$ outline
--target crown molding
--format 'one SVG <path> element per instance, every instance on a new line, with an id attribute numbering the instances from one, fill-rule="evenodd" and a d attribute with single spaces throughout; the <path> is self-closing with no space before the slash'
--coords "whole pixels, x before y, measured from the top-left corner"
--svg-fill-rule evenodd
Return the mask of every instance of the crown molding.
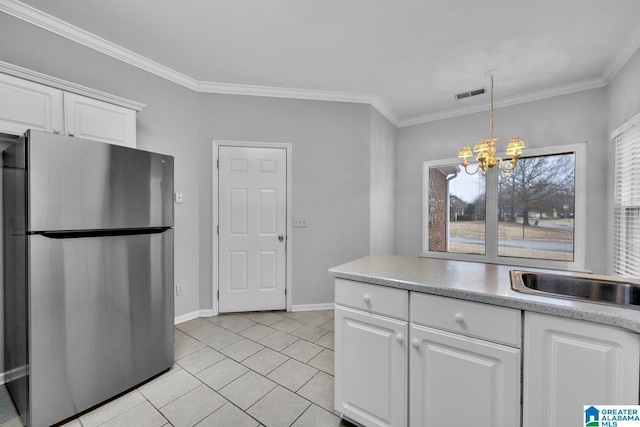
<path id="1" fill-rule="evenodd" d="M 571 83 L 566 85 L 545 89 L 503 99 L 495 102 L 494 108 L 507 107 L 554 97 L 606 86 L 606 82 L 599 78 L 595 78 Z M 405 127 L 442 120 L 490 110 L 489 105 L 477 105 L 418 116 L 400 121 L 398 127 Z"/>
<path id="2" fill-rule="evenodd" d="M 397 128 L 399 127 L 400 121 L 399 119 L 388 107 L 380 98 L 376 96 L 377 97 L 373 97 L 370 103 L 373 108 L 374 108 L 388 120 Z"/>
<path id="3" fill-rule="evenodd" d="M 221 83 L 200 81 L 195 89 L 199 92 L 210 93 L 273 97 L 282 98 L 305 99 L 321 100 L 343 102 L 370 103 L 371 97 L 366 95 L 342 93 L 340 92 L 327 92 L 321 91 L 286 88 L 251 85 L 245 85 Z"/>
<path id="4" fill-rule="evenodd" d="M 373 95 L 350 93 L 310 90 L 250 85 L 243 85 L 198 81 L 196 89 L 199 92 L 210 93 L 240 95 L 311 100 L 365 104 L 369 104 L 376 108 L 380 113 L 397 127 L 398 125 L 398 119 L 386 106 L 379 98 Z"/>
<path id="5" fill-rule="evenodd" d="M 401 119 L 397 117 L 379 97 L 372 95 L 260 86 L 244 85 L 199 81 L 93 34 L 16 0 L 0 0 L 0 11 L 85 46 L 197 92 L 240 95 L 285 98 L 340 102 L 369 104 L 397 127 L 405 127 L 479 112 L 488 110 L 488 106 L 478 106 L 456 109 Z M 606 71 L 598 78 L 572 83 L 568 85 L 533 92 L 497 102 L 495 107 L 504 107 L 605 86 L 609 83 L 640 46 L 640 26 L 632 35 L 626 47 Z"/>
<path id="6" fill-rule="evenodd" d="M 112 57 L 134 66 L 191 89 L 195 90 L 197 83 L 194 79 L 169 68 L 93 34 L 16 0 L 0 0 L 0 11 L 75 42 Z"/>
<path id="7" fill-rule="evenodd" d="M 16 0 L 0 0 L 0 11 L 87 47 L 190 89 L 198 92 L 298 99 L 370 104 L 397 127 L 398 119 L 380 99 L 371 95 L 284 88 L 260 86 L 230 84 L 202 81 L 198 81 L 172 69 L 149 59 L 100 37 Z"/>
<path id="8" fill-rule="evenodd" d="M 620 53 L 610 65 L 603 73 L 601 77 L 605 84 L 609 84 L 621 69 L 640 48 L 640 26 L 637 26 L 627 39 L 628 41 Z"/>

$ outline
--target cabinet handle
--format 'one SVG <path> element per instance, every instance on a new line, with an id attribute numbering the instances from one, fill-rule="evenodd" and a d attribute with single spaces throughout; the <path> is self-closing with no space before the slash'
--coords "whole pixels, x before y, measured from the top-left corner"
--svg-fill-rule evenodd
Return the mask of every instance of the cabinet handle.
<path id="1" fill-rule="evenodd" d="M 60 134 L 60 129 L 58 128 L 54 128 L 53 131 L 55 134 Z"/>
<path id="2" fill-rule="evenodd" d="M 416 338 L 414 338 L 411 342 L 412 346 L 417 349 L 421 348 L 420 347 L 420 341 Z"/>
<path id="3" fill-rule="evenodd" d="M 397 334 L 396 336 L 396 340 L 400 343 L 401 343 L 405 340 L 404 339 L 402 334 Z"/>
<path id="4" fill-rule="evenodd" d="M 363 300 L 367 303 L 371 302 L 370 301 L 370 296 L 367 294 L 366 293 L 363 297 Z"/>
<path id="5" fill-rule="evenodd" d="M 463 324 L 465 321 L 464 317 L 461 313 L 457 313 L 454 317 L 455 321 L 459 323 L 459 324 Z"/>
<path id="6" fill-rule="evenodd" d="M 70 136 L 74 136 L 75 132 L 73 131 L 69 131 L 68 134 Z"/>

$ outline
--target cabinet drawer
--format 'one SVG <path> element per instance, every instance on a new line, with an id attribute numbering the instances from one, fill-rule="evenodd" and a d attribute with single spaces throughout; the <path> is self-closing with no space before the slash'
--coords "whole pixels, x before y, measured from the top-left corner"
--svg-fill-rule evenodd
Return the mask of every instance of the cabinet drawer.
<path id="1" fill-rule="evenodd" d="M 519 310 L 443 297 L 411 292 L 411 322 L 496 342 L 502 343 L 519 348 L 521 347 L 521 314 Z"/>
<path id="2" fill-rule="evenodd" d="M 336 304 L 347 306 L 370 312 L 381 314 L 405 320 L 408 318 L 408 291 L 404 290 L 340 279 L 336 279 L 335 284 L 335 300 Z"/>

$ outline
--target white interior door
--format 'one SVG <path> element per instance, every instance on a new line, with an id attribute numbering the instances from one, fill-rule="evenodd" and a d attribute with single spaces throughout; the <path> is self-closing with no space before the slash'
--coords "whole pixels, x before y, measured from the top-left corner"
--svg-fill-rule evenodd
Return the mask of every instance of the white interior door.
<path id="1" fill-rule="evenodd" d="M 264 148 L 219 146 L 219 154 L 219 312 L 277 310 L 286 308 L 286 181 L 286 150 L 282 148 Z"/>

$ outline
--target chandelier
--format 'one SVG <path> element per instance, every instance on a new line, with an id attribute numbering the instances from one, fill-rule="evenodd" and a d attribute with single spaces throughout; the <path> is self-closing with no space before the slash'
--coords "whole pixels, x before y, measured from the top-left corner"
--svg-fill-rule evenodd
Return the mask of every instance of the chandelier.
<path id="1" fill-rule="evenodd" d="M 459 152 L 458 157 L 463 159 L 463 165 L 467 174 L 473 175 L 481 171 L 483 175 L 486 175 L 487 171 L 492 169 L 499 164 L 501 170 L 507 175 L 512 173 L 516 165 L 518 158 L 521 154 L 525 145 L 523 141 L 520 137 L 512 137 L 507 146 L 506 155 L 511 157 L 509 162 L 512 166 L 507 166 L 501 157 L 495 157 L 496 150 L 495 143 L 498 139 L 494 137 L 494 78 L 493 73 L 489 73 L 491 81 L 490 121 L 490 137 L 486 139 L 479 139 L 476 143 L 472 153 L 470 146 L 466 146 Z M 467 158 L 472 156 L 477 153 L 476 159 L 479 165 L 474 172 L 469 172 L 468 168 L 469 164 Z"/>

